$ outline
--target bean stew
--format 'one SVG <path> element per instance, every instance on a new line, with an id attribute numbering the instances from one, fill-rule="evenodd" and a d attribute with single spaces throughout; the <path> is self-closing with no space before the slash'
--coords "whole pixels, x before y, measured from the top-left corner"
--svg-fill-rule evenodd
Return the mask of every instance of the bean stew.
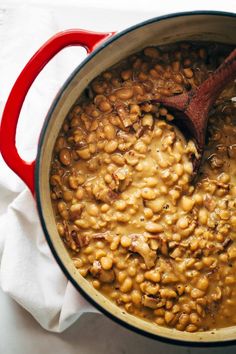
<path id="1" fill-rule="evenodd" d="M 52 200 L 58 232 L 69 252 L 78 271 L 92 286 L 129 313 L 150 321 L 154 324 L 189 332 L 202 331 L 236 325 L 236 108 L 234 99 L 236 87 L 234 81 L 221 93 L 210 114 L 205 150 L 199 178 L 192 182 L 192 157 L 197 154 L 194 142 L 186 140 L 175 124 L 175 116 L 161 104 L 152 105 L 147 100 L 183 93 L 199 85 L 224 59 L 233 50 L 231 46 L 213 43 L 195 42 L 182 42 L 159 47 L 149 47 L 123 60 L 93 80 L 72 108 L 65 120 L 55 144 L 51 165 L 50 183 Z"/>

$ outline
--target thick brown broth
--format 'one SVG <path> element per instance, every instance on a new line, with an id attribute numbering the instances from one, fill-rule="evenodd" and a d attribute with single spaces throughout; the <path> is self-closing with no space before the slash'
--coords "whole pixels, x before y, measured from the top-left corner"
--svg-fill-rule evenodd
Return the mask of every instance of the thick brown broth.
<path id="1" fill-rule="evenodd" d="M 187 142 L 176 127 L 174 117 L 164 106 L 140 102 L 163 95 L 176 95 L 198 86 L 220 63 L 232 48 L 214 43 L 179 43 L 158 48 L 150 47 L 124 60 L 102 74 L 91 83 L 67 116 L 56 142 L 52 159 L 50 181 L 51 195 L 58 231 L 70 253 L 76 268 L 95 288 L 128 312 L 157 324 L 191 332 L 236 325 L 236 128 L 235 105 L 231 99 L 236 92 L 234 83 L 227 87 L 219 97 L 210 115 L 206 146 L 199 178 L 196 184 L 191 183 L 192 169 L 191 156 L 197 152 L 192 141 Z"/>

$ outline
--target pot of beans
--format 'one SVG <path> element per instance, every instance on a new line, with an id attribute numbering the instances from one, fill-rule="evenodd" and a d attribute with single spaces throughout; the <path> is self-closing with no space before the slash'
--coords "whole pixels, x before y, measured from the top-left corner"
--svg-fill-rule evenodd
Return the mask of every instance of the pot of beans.
<path id="1" fill-rule="evenodd" d="M 70 30 L 57 34 L 39 49 L 20 74 L 10 94 L 3 114 L 0 133 L 1 153 L 6 162 L 26 183 L 34 195 L 45 236 L 55 258 L 65 274 L 82 295 L 101 311 L 124 326 L 153 338 L 192 345 L 228 344 L 236 339 L 236 131 L 235 82 L 231 82 L 220 94 L 210 112 L 203 158 L 197 179 L 192 180 L 193 169 L 192 156 L 197 153 L 194 141 L 186 138 L 184 132 L 175 125 L 175 115 L 162 103 L 152 103 L 159 98 L 182 94 L 199 86 L 223 61 L 236 45 L 236 14 L 219 12 L 188 12 L 154 18 L 119 33 L 97 33 L 80 30 Z M 56 97 L 48 113 L 40 136 L 36 160 L 30 163 L 22 160 L 15 147 L 15 133 L 20 110 L 28 90 L 38 74 L 50 59 L 63 48 L 70 45 L 79 45 L 86 48 L 88 55 L 68 79 Z"/>

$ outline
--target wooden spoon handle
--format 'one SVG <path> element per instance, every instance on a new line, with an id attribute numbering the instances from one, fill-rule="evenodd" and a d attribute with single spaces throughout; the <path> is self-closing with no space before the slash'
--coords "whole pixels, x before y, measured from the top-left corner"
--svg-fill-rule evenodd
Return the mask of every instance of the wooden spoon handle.
<path id="1" fill-rule="evenodd" d="M 195 90 L 193 96 L 190 100 L 188 110 L 192 110 L 190 111 L 193 112 L 193 110 L 200 111 L 202 118 L 206 118 L 211 107 L 221 92 L 227 84 L 236 78 L 236 48 L 230 54 L 218 68 Z"/>
<path id="2" fill-rule="evenodd" d="M 192 123 L 194 129 L 193 130 L 195 133 L 195 138 L 198 144 L 199 149 L 202 150 L 205 142 L 205 132 L 206 130 L 209 112 L 213 104 L 224 87 L 236 77 L 236 48 L 230 54 L 218 68 L 209 76 L 207 80 L 202 83 L 199 87 L 189 93 L 189 97 L 187 109 L 184 110 L 185 114 L 189 117 Z"/>
<path id="3" fill-rule="evenodd" d="M 211 105 L 215 101 L 220 93 L 229 82 L 233 80 L 236 76 L 236 49 L 234 49 L 230 54 L 224 61 L 216 70 L 215 72 L 211 74 L 207 80 L 200 86 L 198 92 L 201 96 L 206 96 L 208 100 L 209 99 Z"/>

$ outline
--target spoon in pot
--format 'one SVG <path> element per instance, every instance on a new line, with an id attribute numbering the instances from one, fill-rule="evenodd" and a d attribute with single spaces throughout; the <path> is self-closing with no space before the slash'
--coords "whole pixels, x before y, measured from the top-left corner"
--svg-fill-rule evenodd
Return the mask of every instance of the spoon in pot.
<path id="1" fill-rule="evenodd" d="M 194 140 L 198 152 L 198 156 L 194 156 L 193 161 L 194 176 L 196 176 L 200 166 L 202 155 L 204 150 L 206 131 L 209 113 L 209 112 L 221 91 L 223 90 L 226 85 L 236 77 L 236 50 L 235 48 L 219 67 L 198 87 L 186 93 L 169 97 L 162 97 L 159 99 L 155 99 L 148 101 L 153 104 L 161 103 L 171 111 L 179 123 L 184 135 Z"/>

